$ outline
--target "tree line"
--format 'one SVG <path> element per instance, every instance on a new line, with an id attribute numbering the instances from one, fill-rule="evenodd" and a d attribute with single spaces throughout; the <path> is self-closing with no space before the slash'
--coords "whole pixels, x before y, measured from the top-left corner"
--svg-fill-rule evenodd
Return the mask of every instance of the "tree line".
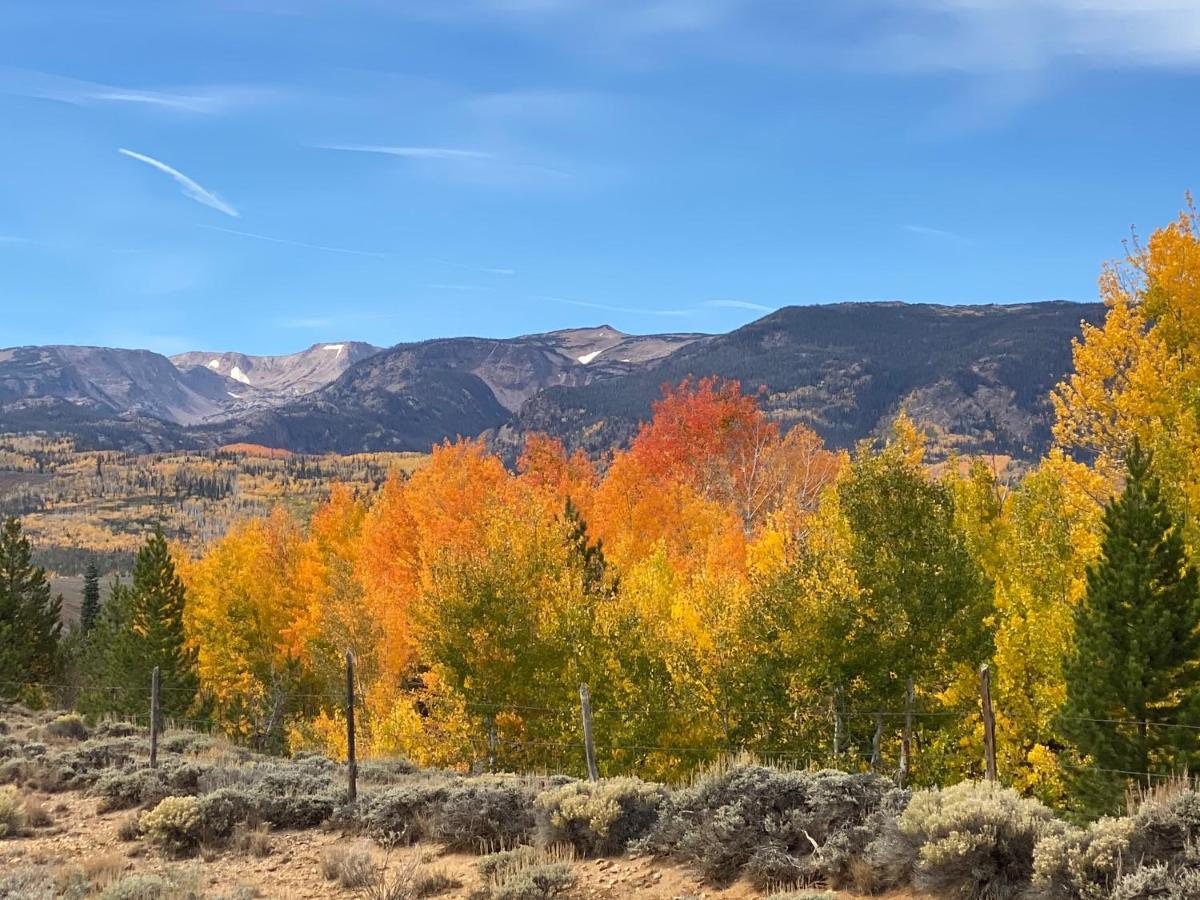
<path id="1" fill-rule="evenodd" d="M 1200 533 L 1191 509 L 1200 497 L 1200 313 L 1200 219 L 1190 209 L 1101 279 L 1108 315 L 1074 346 L 1074 372 L 1054 391 L 1056 445 L 1038 465 L 1013 478 L 979 460 L 927 465 L 922 430 L 901 412 L 887 436 L 832 453 L 804 426 L 783 431 L 736 382 L 691 378 L 668 388 L 627 448 L 597 462 L 544 436 L 530 436 L 514 472 L 477 441 L 446 443 L 411 477 L 395 474 L 373 495 L 337 488 L 306 523 L 282 509 L 239 526 L 194 555 L 154 534 L 139 554 L 130 584 L 114 584 L 103 602 L 92 578 L 79 631 L 60 637 L 56 608 L 13 519 L 0 542 L 0 666 L 17 681 L 65 667 L 77 672 L 79 706 L 93 712 L 123 711 L 104 690 L 128 682 L 139 712 L 150 668 L 161 667 L 173 715 L 205 719 L 237 739 L 265 749 L 345 752 L 343 654 L 353 652 L 360 681 L 359 752 L 403 756 L 425 765 L 466 766 L 485 754 L 506 768 L 537 767 L 550 747 L 575 746 L 577 685 L 590 684 L 603 771 L 682 778 L 712 752 L 747 750 L 848 767 L 893 765 L 901 753 L 903 716 L 916 717 L 910 768 L 913 781 L 945 783 L 981 774 L 978 667 L 993 667 L 1000 777 L 1027 793 L 1088 814 L 1115 810 L 1130 781 L 1189 769 L 1200 754 L 1200 588 L 1193 562 Z"/>

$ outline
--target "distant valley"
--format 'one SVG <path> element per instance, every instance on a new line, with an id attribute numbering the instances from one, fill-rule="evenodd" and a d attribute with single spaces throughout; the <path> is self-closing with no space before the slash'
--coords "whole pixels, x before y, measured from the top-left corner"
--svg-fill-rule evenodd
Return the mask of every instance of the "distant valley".
<path id="1" fill-rule="evenodd" d="M 627 335 L 605 325 L 504 339 L 446 338 L 381 348 L 362 342 L 330 341 L 287 356 L 255 356 L 233 351 L 195 351 L 167 358 L 148 351 L 66 346 L 21 347 L 0 350 L 0 432 L 38 431 L 69 436 L 82 448 L 138 452 L 214 448 L 233 443 L 252 443 L 306 453 L 426 450 L 441 439 L 483 435 L 503 449 L 519 446 L 522 433 L 542 430 L 595 454 L 626 442 L 666 382 L 711 375 L 740 380 L 746 390 L 761 390 L 764 407 L 783 424 L 807 423 L 832 446 L 846 447 L 874 432 L 903 406 L 936 436 L 939 447 L 1031 457 L 1043 450 L 1050 434 L 1047 393 L 1069 368 L 1071 344 L 1083 323 L 1102 321 L 1102 305 L 1050 302 L 1007 306 L 944 306 L 891 303 L 859 303 L 785 308 L 727 334 Z"/>

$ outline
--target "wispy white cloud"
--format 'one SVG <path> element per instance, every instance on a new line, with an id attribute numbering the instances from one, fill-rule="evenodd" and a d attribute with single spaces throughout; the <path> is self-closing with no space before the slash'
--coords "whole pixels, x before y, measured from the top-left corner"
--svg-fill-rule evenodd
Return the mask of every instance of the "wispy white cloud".
<path id="1" fill-rule="evenodd" d="M 574 177 L 572 173 L 558 166 L 505 157 L 491 151 L 445 146 L 378 145 L 364 144 L 322 144 L 316 148 L 335 151 L 384 155 L 422 163 L 442 165 L 449 177 L 480 185 L 496 187 L 528 187 L 537 182 L 549 180 L 553 183 L 561 183 Z"/>
<path id="2" fill-rule="evenodd" d="M 492 288 L 481 285 L 461 283 L 432 283 L 425 286 L 430 289 L 460 292 L 482 292 L 491 291 Z"/>
<path id="3" fill-rule="evenodd" d="M 120 147 L 118 152 L 152 167 L 172 177 L 180 186 L 184 195 L 234 218 L 241 217 L 237 210 L 218 196 L 204 188 L 198 183 L 178 170 L 152 157 Z"/>
<path id="4" fill-rule="evenodd" d="M 273 320 L 273 324 L 278 327 L 298 329 L 323 329 L 331 327 L 335 324 L 335 319 L 328 317 L 297 317 L 295 318 L 282 318 Z"/>
<path id="5" fill-rule="evenodd" d="M 695 314 L 696 310 L 692 309 L 660 309 L 644 307 L 631 307 L 577 300 L 553 296 L 545 296 L 541 299 L 563 304 L 580 307 L 621 313 L 669 317 L 685 317 Z"/>
<path id="6" fill-rule="evenodd" d="M 219 114 L 277 99 L 282 94 L 277 88 L 237 85 L 197 86 L 173 89 L 154 89 L 128 88 L 13 67 L 0 67 L 0 94 L 41 99 L 80 106 L 108 104 L 124 104 L 194 114 Z"/>
<path id="7" fill-rule="evenodd" d="M 342 144 L 331 144 L 329 145 L 319 145 L 319 149 L 380 154 L 410 159 L 450 161 L 468 161 L 493 160 L 497 158 L 494 154 L 482 151 L 447 147 L 425 146 L 405 146 Z"/>
<path id="8" fill-rule="evenodd" d="M 1182 0 L 876 0 L 866 6 L 891 12 L 890 27 L 872 42 L 878 64 L 906 70 L 945 70 L 969 73 L 1040 70 L 1058 62 L 1094 68 L 1200 68 L 1200 5 Z"/>
<path id="9" fill-rule="evenodd" d="M 912 234 L 965 244 L 972 244 L 973 242 L 970 238 L 953 231 L 916 224 L 903 224 L 901 229 Z"/>
<path id="10" fill-rule="evenodd" d="M 510 277 L 516 275 L 516 270 L 508 267 L 490 267 L 464 264 L 443 259 L 434 259 L 432 261 L 440 265 L 497 276 Z"/>
<path id="11" fill-rule="evenodd" d="M 244 237 L 267 242 L 323 252 L 370 257 L 387 257 L 386 253 L 314 244 L 256 233 L 226 228 L 219 226 L 200 224 L 199 227 L 209 230 L 236 236 Z"/>
<path id="12" fill-rule="evenodd" d="M 540 299 L 569 305 L 622 313 L 667 317 L 690 317 L 702 314 L 708 309 L 740 309 L 761 312 L 774 312 L 777 308 L 761 304 L 739 300 L 716 300 L 704 301 L 691 308 L 662 309 L 650 307 L 632 307 L 592 302 L 554 296 L 544 296 Z"/>
<path id="13" fill-rule="evenodd" d="M 718 308 L 741 309 L 766 312 L 774 312 L 776 308 L 771 306 L 748 301 L 728 299 L 726 300 L 713 300 L 704 302 L 702 306 L 713 308 Z"/>

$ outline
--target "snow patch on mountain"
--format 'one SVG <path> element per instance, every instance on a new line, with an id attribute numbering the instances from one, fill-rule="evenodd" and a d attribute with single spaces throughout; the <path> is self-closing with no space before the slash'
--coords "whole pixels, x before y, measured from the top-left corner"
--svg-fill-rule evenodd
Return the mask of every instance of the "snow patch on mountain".
<path id="1" fill-rule="evenodd" d="M 229 373 L 231 378 L 245 384 L 250 384 L 251 382 L 248 376 L 247 377 L 238 366 L 234 366 Z"/>
<path id="2" fill-rule="evenodd" d="M 581 356 L 577 357 L 578 362 L 584 365 L 588 364 L 598 357 L 603 351 L 603 349 L 599 349 L 585 354 Z"/>

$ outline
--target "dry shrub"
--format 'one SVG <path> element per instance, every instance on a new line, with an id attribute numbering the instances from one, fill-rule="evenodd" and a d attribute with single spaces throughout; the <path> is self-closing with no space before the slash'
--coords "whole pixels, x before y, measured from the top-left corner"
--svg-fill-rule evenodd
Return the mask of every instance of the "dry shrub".
<path id="1" fill-rule="evenodd" d="M 193 797 L 167 797 L 152 809 L 142 815 L 140 822 L 141 830 L 150 843 L 173 855 L 180 856 L 194 852 L 204 839 L 203 818 L 198 800 Z"/>
<path id="2" fill-rule="evenodd" d="M 11 784 L 0 787 L 0 838 L 18 836 L 23 833 L 27 824 L 27 816 L 24 798 L 19 789 Z"/>
<path id="3" fill-rule="evenodd" d="M 939 895 L 958 897 L 968 900 L 1003 900 L 1020 896 L 1028 889 L 1034 870 L 1034 850 L 1038 842 L 1062 834 L 1065 827 L 1048 808 L 1007 788 L 987 782 L 966 782 L 943 789 L 919 790 L 896 822 L 896 833 L 882 838 L 897 842 L 896 860 L 903 860 L 905 845 L 910 853 L 914 887 Z"/>
<path id="4" fill-rule="evenodd" d="M 127 876 L 109 886 L 100 896 L 100 900 L 183 900 L 200 896 L 198 892 L 188 886 L 179 884 L 161 875 L 147 873 Z"/>
<path id="5" fill-rule="evenodd" d="M 386 845 L 406 845 L 435 837 L 435 815 L 447 799 L 454 783 L 452 779 L 437 777 L 426 778 L 422 777 L 409 783 L 397 785 L 361 800 L 355 814 L 357 825 Z"/>
<path id="6" fill-rule="evenodd" d="M 567 844 L 584 856 L 603 856 L 621 854 L 630 842 L 645 836 L 656 823 L 667 793 L 663 786 L 645 782 L 635 778 L 613 778 L 598 782 L 574 782 L 544 791 L 535 801 L 538 823 L 538 836 L 543 844 Z"/>
<path id="7" fill-rule="evenodd" d="M 463 780 L 454 784 L 448 789 L 442 802 L 431 809 L 433 839 L 441 842 L 452 851 L 482 852 L 488 848 L 513 846 L 526 841 L 532 836 L 535 827 L 534 802 L 537 792 L 527 779 L 507 777 Z"/>
<path id="8" fill-rule="evenodd" d="M 238 768 L 216 767 L 207 769 L 197 778 L 196 791 L 203 794 L 225 791 L 229 795 L 236 794 L 242 798 L 242 803 L 259 819 L 281 829 L 292 828 L 298 829 L 316 827 L 331 816 L 341 799 L 341 787 L 334 783 L 336 765 L 320 757 L 307 757 L 301 760 L 284 762 L 271 761 Z"/>
<path id="9" fill-rule="evenodd" d="M 1117 880 L 1110 895 L 1110 900 L 1194 900 L 1200 896 L 1200 868 L 1174 869 L 1166 864 L 1159 864 L 1141 867 Z"/>
<path id="10" fill-rule="evenodd" d="M 28 900 L 51 900 L 63 894 L 50 872 L 45 866 L 31 865 L 14 865 L 0 870 L 0 897 Z"/>
<path id="11" fill-rule="evenodd" d="M 838 883 L 849 878 L 850 863 L 907 801 L 907 795 L 879 776 L 826 771 L 812 773 L 776 770 L 740 762 L 700 776 L 693 785 L 670 796 L 660 812 L 658 823 L 639 847 L 695 866 L 711 882 L 727 885 L 746 870 L 760 889 L 816 883 Z"/>
<path id="12" fill-rule="evenodd" d="M 1145 896 L 1171 897 L 1179 884 L 1189 884 L 1200 867 L 1200 794 L 1187 778 L 1174 779 L 1132 798 L 1130 816 L 1101 819 L 1084 828 L 1072 828 L 1039 844 L 1035 854 L 1034 888 L 1037 896 L 1057 900 L 1109 900 L 1120 886 L 1122 897 L 1137 897 L 1136 891 L 1157 883 L 1166 885 L 1160 894 L 1149 893 Z"/>
<path id="13" fill-rule="evenodd" d="M 59 716 L 43 727 L 42 731 L 47 737 L 72 741 L 85 741 L 89 736 L 89 731 L 82 718 L 78 714 L 70 713 Z"/>

